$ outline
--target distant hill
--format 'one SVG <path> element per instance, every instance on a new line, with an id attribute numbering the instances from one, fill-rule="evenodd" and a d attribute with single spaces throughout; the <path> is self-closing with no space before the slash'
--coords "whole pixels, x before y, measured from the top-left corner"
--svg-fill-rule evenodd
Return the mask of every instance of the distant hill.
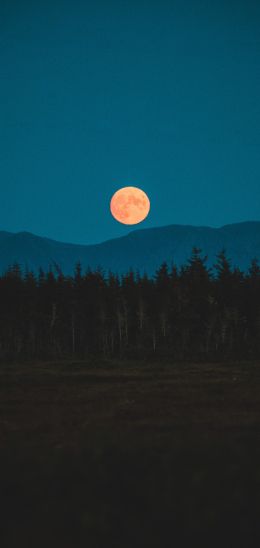
<path id="1" fill-rule="evenodd" d="M 131 268 L 153 274 L 163 261 L 167 261 L 170 265 L 174 263 L 179 266 L 185 263 L 189 257 L 193 246 L 201 248 L 204 254 L 208 256 L 208 265 L 214 264 L 218 252 L 224 247 L 233 265 L 237 266 L 244 270 L 248 268 L 252 258 L 260 258 L 260 222 L 245 222 L 223 226 L 219 228 L 173 225 L 163 227 L 133 230 L 126 236 L 106 241 L 100 244 L 90 245 L 80 245 L 63 243 L 26 232 L 13 233 L 0 231 L 0 267 L 1 273 L 17 261 L 21 266 L 37 271 L 40 266 L 45 270 L 56 263 L 60 266 L 65 274 L 69 274 L 73 272 L 75 264 L 80 261 L 84 269 L 88 267 L 95 268 L 99 266 L 106 271 L 123 272 Z"/>

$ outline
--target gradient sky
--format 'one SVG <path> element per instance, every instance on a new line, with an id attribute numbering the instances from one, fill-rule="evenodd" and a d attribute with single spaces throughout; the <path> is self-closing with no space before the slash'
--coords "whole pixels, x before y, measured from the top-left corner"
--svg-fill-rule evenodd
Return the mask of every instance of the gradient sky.
<path id="1" fill-rule="evenodd" d="M 216 2 L 189 0 L 66 1 L 0 0 L 0 230 L 20 231 L 24 230 L 59 240 L 80 243 L 93 243 L 123 235 L 135 229 L 171 224 L 187 224 L 216 226 L 247 220 L 260 220 L 260 0 L 220 0 Z M 151 211 L 148 219 L 135 227 L 123 226 L 113 219 L 109 210 L 110 197 L 120 186 L 140 186 L 151 198 Z"/>

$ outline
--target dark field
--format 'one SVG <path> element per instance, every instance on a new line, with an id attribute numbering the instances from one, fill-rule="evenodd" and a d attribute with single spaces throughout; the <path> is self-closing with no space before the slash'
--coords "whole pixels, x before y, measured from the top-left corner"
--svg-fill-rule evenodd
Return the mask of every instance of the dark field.
<path id="1" fill-rule="evenodd" d="M 108 548 L 225 547 L 260 547 L 260 364 L 183 364 L 153 365 L 130 363 L 114 364 L 54 363 L 46 365 L 0 367 L 0 461 L 1 487 L 0 495 L 1 547 L 52 548 Z"/>

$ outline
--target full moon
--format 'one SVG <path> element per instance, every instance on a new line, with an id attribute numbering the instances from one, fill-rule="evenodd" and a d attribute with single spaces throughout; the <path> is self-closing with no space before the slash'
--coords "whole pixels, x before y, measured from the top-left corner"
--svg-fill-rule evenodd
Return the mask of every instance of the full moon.
<path id="1" fill-rule="evenodd" d="M 115 192 L 111 199 L 110 206 L 111 213 L 116 220 L 124 224 L 130 225 L 137 224 L 143 221 L 147 216 L 149 212 L 150 208 L 150 201 L 148 197 L 144 191 L 136 187 L 128 186 L 129 187 L 124 187 Z"/>

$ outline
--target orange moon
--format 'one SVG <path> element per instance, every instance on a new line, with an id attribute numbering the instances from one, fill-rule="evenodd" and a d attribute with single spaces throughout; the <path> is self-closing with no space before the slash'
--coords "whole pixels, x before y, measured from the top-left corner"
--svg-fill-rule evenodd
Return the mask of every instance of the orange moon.
<path id="1" fill-rule="evenodd" d="M 130 186 L 121 188 L 113 194 L 110 204 L 110 209 L 111 213 L 116 220 L 124 224 L 130 225 L 137 224 L 143 221 L 147 216 L 150 210 L 150 201 L 148 197 L 144 191 L 136 187 Z"/>

